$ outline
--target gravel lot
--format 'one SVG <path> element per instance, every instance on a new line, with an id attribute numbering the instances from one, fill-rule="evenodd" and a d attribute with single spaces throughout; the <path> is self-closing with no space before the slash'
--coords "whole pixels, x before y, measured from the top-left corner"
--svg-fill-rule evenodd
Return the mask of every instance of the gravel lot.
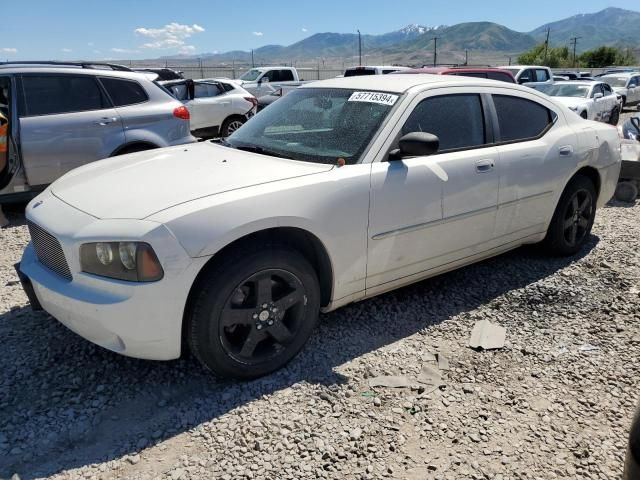
<path id="1" fill-rule="evenodd" d="M 433 479 L 620 479 L 628 429 L 638 395 L 640 322 L 640 205 L 613 203 L 599 211 L 590 242 L 578 257 L 551 260 L 531 246 L 325 315 L 306 349 L 286 369 L 266 378 L 247 383 L 221 381 L 207 374 L 192 357 L 165 363 L 129 359 L 101 349 L 76 336 L 44 313 L 31 313 L 13 270 L 29 237 L 18 211 L 8 213 L 15 225 L 0 233 L 0 479 L 18 473 L 20 478 L 237 479 L 365 478 Z M 475 321 L 488 319 L 507 328 L 507 344 L 502 350 L 479 352 L 466 346 Z M 436 352 L 449 359 L 450 370 L 443 370 L 442 385 L 434 390 L 414 381 Z M 369 378 L 380 375 L 404 375 L 410 379 L 409 388 L 370 388 Z"/>

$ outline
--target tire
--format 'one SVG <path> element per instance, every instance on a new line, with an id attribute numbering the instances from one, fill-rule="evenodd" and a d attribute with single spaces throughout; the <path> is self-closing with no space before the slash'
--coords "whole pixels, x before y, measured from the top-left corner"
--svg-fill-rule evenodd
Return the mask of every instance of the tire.
<path id="1" fill-rule="evenodd" d="M 632 182 L 626 181 L 622 181 L 617 184 L 614 196 L 615 196 L 616 200 L 629 203 L 634 203 L 638 195 L 638 189 L 636 185 Z"/>
<path id="2" fill-rule="evenodd" d="M 317 323 L 320 305 L 320 288 L 316 273 L 308 261 L 295 249 L 281 245 L 256 245 L 238 249 L 217 266 L 204 273 L 192 297 L 192 307 L 187 319 L 187 339 L 191 350 L 202 364 L 217 375 L 241 379 L 256 378 L 274 372 L 288 363 L 303 347 Z"/>
<path id="3" fill-rule="evenodd" d="M 619 109 L 616 106 L 612 111 L 610 116 L 610 120 L 609 123 L 614 126 L 618 126 L 617 125 L 619 121 L 620 113 Z"/>
<path id="4" fill-rule="evenodd" d="M 626 98 L 624 95 L 622 98 L 622 105 L 621 107 L 623 111 L 624 111 L 624 110 L 626 106 Z"/>
<path id="5" fill-rule="evenodd" d="M 584 111 L 580 113 L 580 117 L 581 117 L 586 120 L 588 117 L 587 113 L 588 112 Z"/>
<path id="6" fill-rule="evenodd" d="M 551 221 L 543 243 L 547 251 L 552 255 L 565 256 L 573 255 L 580 250 L 591 232 L 595 216 L 597 196 L 594 184 L 587 176 L 577 175 L 569 182 L 561 196 Z"/>
<path id="7" fill-rule="evenodd" d="M 226 138 L 234 132 L 241 126 L 246 122 L 246 118 L 239 116 L 233 116 L 228 118 L 224 121 L 222 126 L 220 130 L 220 136 Z"/>

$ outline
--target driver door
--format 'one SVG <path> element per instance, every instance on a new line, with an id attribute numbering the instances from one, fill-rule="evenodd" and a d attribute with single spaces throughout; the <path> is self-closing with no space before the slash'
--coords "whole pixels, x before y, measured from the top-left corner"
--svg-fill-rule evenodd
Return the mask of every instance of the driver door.
<path id="1" fill-rule="evenodd" d="M 419 131 L 435 134 L 440 140 L 439 152 L 430 156 L 388 161 L 388 156 L 372 164 L 367 281 L 367 295 L 375 294 L 411 280 L 426 276 L 428 272 L 442 270 L 448 264 L 482 251 L 484 247 L 494 236 L 499 180 L 496 164 L 498 156 L 497 148 L 491 145 L 492 140 L 484 110 L 484 102 L 481 94 L 457 93 L 458 89 L 446 89 L 436 96 L 432 93 L 417 99 L 404 115 L 392 149 L 396 147 L 398 139 L 404 134 Z"/>

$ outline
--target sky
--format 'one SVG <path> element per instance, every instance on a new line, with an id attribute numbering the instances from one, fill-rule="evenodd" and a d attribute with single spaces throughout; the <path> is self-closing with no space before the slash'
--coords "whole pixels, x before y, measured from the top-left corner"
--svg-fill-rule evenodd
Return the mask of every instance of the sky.
<path id="1" fill-rule="evenodd" d="M 272 0 L 217 1 L 189 0 L 183 2 L 175 0 L 112 0 L 99 2 L 95 0 L 32 0 L 25 2 L 0 0 L 3 24 L 0 30 L 0 59 L 16 60 L 51 59 L 65 60 L 82 59 L 140 59 L 179 54 L 213 53 L 234 50 L 247 50 L 270 44 L 289 45 L 315 33 L 326 32 L 353 33 L 359 28 L 363 34 L 380 34 L 396 30 L 413 23 L 431 26 L 473 21 L 493 21 L 518 31 L 529 31 L 543 24 L 581 13 L 592 13 L 611 6 L 640 11 L 640 4 L 626 0 L 616 2 L 588 0 L 573 1 L 541 0 L 518 2 L 511 0 L 457 0 L 454 9 L 449 1 L 401 0 L 394 2 L 375 0 Z"/>

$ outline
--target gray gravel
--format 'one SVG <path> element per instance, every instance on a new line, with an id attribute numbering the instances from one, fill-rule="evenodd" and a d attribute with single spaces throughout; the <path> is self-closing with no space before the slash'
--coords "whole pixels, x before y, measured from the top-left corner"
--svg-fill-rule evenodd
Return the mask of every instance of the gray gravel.
<path id="1" fill-rule="evenodd" d="M 15 226 L 0 233 L 0 479 L 19 474 L 20 478 L 151 479 L 304 479 L 309 478 L 396 479 L 616 479 L 621 476 L 626 436 L 637 397 L 640 368 L 640 205 L 613 204 L 600 211 L 589 244 L 580 255 L 567 259 L 548 259 L 535 248 L 526 248 L 326 315 L 306 349 L 288 367 L 272 376 L 248 383 L 225 382 L 209 376 L 192 357 L 165 363 L 123 358 L 84 341 L 45 314 L 30 311 L 12 268 L 29 238 L 21 216 L 9 212 Z M 504 349 L 477 352 L 467 346 L 474 322 L 485 319 L 508 329 Z M 411 381 L 406 388 L 369 387 L 369 379 L 389 375 L 418 379 L 424 367 L 439 368 L 442 378 L 435 387 Z"/>

